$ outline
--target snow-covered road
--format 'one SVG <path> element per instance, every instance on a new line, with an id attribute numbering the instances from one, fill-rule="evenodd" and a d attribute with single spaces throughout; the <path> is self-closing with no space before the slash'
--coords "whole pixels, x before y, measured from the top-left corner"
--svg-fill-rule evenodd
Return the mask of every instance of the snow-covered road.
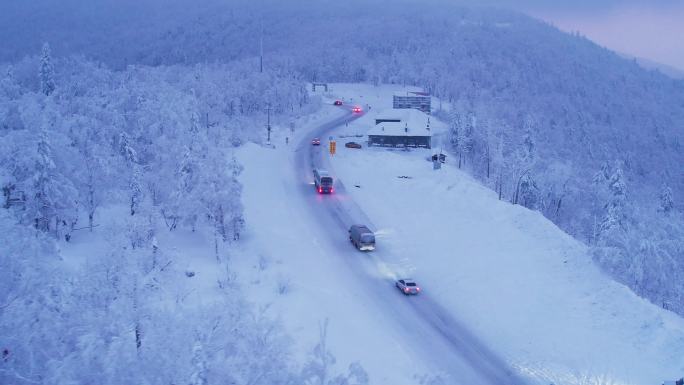
<path id="1" fill-rule="evenodd" d="M 362 288 L 365 295 L 357 299 L 369 303 L 367 308 L 380 313 L 387 328 L 392 328 L 395 336 L 401 336 L 402 341 L 395 341 L 403 348 L 414 352 L 413 356 L 422 358 L 426 366 L 447 374 L 456 382 L 472 384 L 518 384 L 523 382 L 502 360 L 474 336 L 456 317 L 434 301 L 426 293 L 413 297 L 406 297 L 393 287 L 395 275 L 388 266 L 383 250 L 382 240 L 378 240 L 378 249 L 371 253 L 362 253 L 355 250 L 348 241 L 347 230 L 351 224 L 361 223 L 375 229 L 372 222 L 351 198 L 346 190 L 355 186 L 345 186 L 343 181 L 335 179 L 335 195 L 318 195 L 311 184 L 313 168 L 332 169 L 327 154 L 327 140 L 320 146 L 311 146 L 311 138 L 316 137 L 323 139 L 334 134 L 335 130 L 362 115 L 349 113 L 312 129 L 309 136 L 301 139 L 296 148 L 295 164 L 300 192 L 299 196 L 311 210 L 319 228 L 325 229 L 333 254 L 325 257 L 343 260 L 351 274 L 340 273 L 340 282 Z M 387 348 L 386 355 L 392 356 L 391 346 Z"/>

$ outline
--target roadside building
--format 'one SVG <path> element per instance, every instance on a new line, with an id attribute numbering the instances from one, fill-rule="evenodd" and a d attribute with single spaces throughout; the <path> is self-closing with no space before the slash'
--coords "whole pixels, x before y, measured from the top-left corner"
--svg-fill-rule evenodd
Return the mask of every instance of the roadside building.
<path id="1" fill-rule="evenodd" d="M 408 91 L 393 94 L 393 109 L 417 109 L 429 115 L 431 111 L 431 97 L 428 93 L 415 91 Z"/>
<path id="2" fill-rule="evenodd" d="M 432 133 L 430 129 L 430 117 L 425 113 L 415 110 L 388 110 L 378 114 L 375 119 L 376 124 L 368 131 L 368 145 L 373 146 L 396 147 L 414 147 L 431 148 L 432 144 Z"/>

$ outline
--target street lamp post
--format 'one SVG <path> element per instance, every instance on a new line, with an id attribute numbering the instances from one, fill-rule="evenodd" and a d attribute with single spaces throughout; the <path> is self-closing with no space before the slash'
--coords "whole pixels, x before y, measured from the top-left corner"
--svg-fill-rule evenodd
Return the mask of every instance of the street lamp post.
<path id="1" fill-rule="evenodd" d="M 269 103 L 267 106 L 267 127 L 266 125 L 267 131 L 267 142 L 270 143 L 271 126 L 270 123 L 270 110 L 271 108 Z"/>

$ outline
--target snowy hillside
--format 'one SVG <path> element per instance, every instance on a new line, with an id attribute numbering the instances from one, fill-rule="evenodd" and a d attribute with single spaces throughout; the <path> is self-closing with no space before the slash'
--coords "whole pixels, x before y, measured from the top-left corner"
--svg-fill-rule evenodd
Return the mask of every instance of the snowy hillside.
<path id="1" fill-rule="evenodd" d="M 561 385 L 654 384 L 684 376 L 684 150 L 684 83 L 638 65 L 581 37 L 512 11 L 457 5 L 441 0 L 325 1 L 177 0 L 38 0 L 30 2 L 0 1 L 0 369 L 0 385 L 56 384 L 413 385 Z M 403 115 L 392 110 L 392 94 L 419 90 L 431 94 L 431 116 L 415 111 L 373 130 L 375 116 Z M 404 139 L 414 132 L 434 149 L 369 148 L 366 133 L 384 134 L 392 128 Z M 378 246 L 371 252 L 356 251 L 350 225 L 365 224 L 373 231 Z M 327 169 L 335 181 L 332 195 L 316 192 L 313 170 Z M 398 290 L 399 278 L 414 278 L 422 290 L 412 297 Z M 447 161 L 438 171 L 428 159 L 439 150 Z M 329 139 L 336 140 L 337 154 L 329 155 Z"/>
<path id="2" fill-rule="evenodd" d="M 684 320 L 648 303 L 599 271 L 584 245 L 574 240 L 538 213 L 499 200 L 495 192 L 489 190 L 458 169 L 454 159 L 450 159 L 442 170 L 434 170 L 426 159 L 433 151 L 414 149 L 408 151 L 367 148 L 360 150 L 342 148 L 331 160 L 332 173 L 344 182 L 351 199 L 356 200 L 372 221 L 379 235 L 380 248 L 387 252 L 377 261 L 378 271 L 391 277 L 411 276 L 439 301 L 461 318 L 492 346 L 499 350 L 514 367 L 542 383 L 571 384 L 596 383 L 604 384 L 615 383 L 638 384 L 657 383 L 660 378 L 674 378 L 684 370 Z M 338 136 L 365 133 L 374 123 L 370 114 L 337 131 Z M 373 93 L 373 88 L 355 92 Z"/>
<path id="3" fill-rule="evenodd" d="M 344 191 L 332 196 L 316 196 L 308 170 L 295 173 L 298 154 L 309 146 L 310 135 L 299 133 L 295 145 L 285 145 L 283 136 L 276 137 L 276 150 L 252 145 L 242 148 L 237 156 L 245 164 L 265 163 L 271 166 L 248 169 L 244 175 L 248 253 L 254 256 L 238 264 L 249 273 L 250 297 L 281 316 L 287 328 L 295 337 L 295 347 L 304 358 L 315 338 L 311 333 L 328 319 L 328 345 L 336 354 L 338 371 L 357 361 L 368 371 L 371 381 L 413 384 L 422 380 L 448 384 L 455 378 L 435 358 L 426 359 L 419 333 L 402 333 L 386 315 L 402 311 L 394 302 L 392 280 L 410 275 L 420 283 L 427 295 L 453 314 L 528 381 L 537 384 L 645 384 L 677 377 L 684 369 L 684 320 L 635 296 L 628 288 L 616 283 L 598 269 L 584 245 L 578 243 L 538 213 L 498 200 L 497 195 L 458 169 L 451 158 L 442 170 L 432 171 L 428 150 L 395 151 L 375 148 L 345 149 L 341 144 L 368 130 L 375 114 L 371 113 L 331 132 L 340 145 L 336 156 L 322 155 L 325 164 Z M 323 204 L 328 200 L 358 203 L 377 232 L 379 249 L 371 255 L 356 253 L 344 240 L 344 229 L 327 220 L 322 227 L 316 217 L 329 215 Z M 393 88 L 351 85 L 333 85 L 333 95 L 351 103 L 369 104 L 375 110 L 386 108 Z M 428 310 L 430 306 L 414 301 L 415 312 Z M 430 358 L 440 349 L 434 340 Z M 373 300 L 376 295 L 386 299 L 386 305 Z"/>
<path id="4" fill-rule="evenodd" d="M 325 2 L 301 0 L 296 8 L 277 0 L 257 3 L 246 1 L 223 2 L 210 0 L 189 6 L 182 0 L 160 7 L 158 1 L 134 2 L 93 1 L 91 7 L 81 7 L 78 0 L 60 2 L 58 11 L 52 1 L 36 1 L 27 6 L 5 1 L 0 17 L 6 39 L 0 50 L 0 61 L 15 62 L 15 77 L 24 85 L 36 86 L 22 77 L 36 73 L 26 68 L 24 55 L 37 53 L 43 42 L 50 41 L 58 57 L 76 52 L 121 70 L 130 64 L 167 65 L 236 61 L 255 69 L 263 46 L 265 69 L 304 80 L 407 84 L 423 87 L 446 102 L 439 114 L 453 127 L 451 149 L 466 161 L 463 168 L 506 199 L 539 211 L 566 231 L 592 247 L 592 254 L 608 273 L 654 303 L 682 313 L 682 282 L 674 278 L 684 272 L 680 239 L 684 239 L 684 220 L 681 203 L 684 179 L 681 174 L 684 113 L 684 84 L 638 65 L 580 36 L 563 33 L 544 23 L 513 12 L 486 8 L 466 8 L 439 2 L 398 1 L 388 8 L 381 2 Z M 84 34 L 65 26 L 76 23 L 82 26 Z M 8 112 L 14 109 L 13 103 L 0 102 Z"/>
<path id="5" fill-rule="evenodd" d="M 678 376 L 684 369 L 684 323 L 681 318 L 648 303 L 600 272 L 583 245 L 572 239 L 539 214 L 497 200 L 496 195 L 450 165 L 439 171 L 431 171 L 431 164 L 424 159 L 430 152 L 421 150 L 401 153 L 373 150 L 353 151 L 344 148 L 332 161 L 337 176 L 347 184 L 361 186 L 349 190 L 352 198 L 360 203 L 378 229 L 380 246 L 389 258 L 379 262 L 378 270 L 388 274 L 388 278 L 413 277 L 429 293 L 460 317 L 492 346 L 499 350 L 514 367 L 542 383 L 552 382 L 558 384 L 609 383 L 646 384 Z"/>
<path id="6" fill-rule="evenodd" d="M 62 383 L 175 383 L 198 384 L 218 382 L 269 384 L 308 377 L 305 361 L 291 361 L 287 339 L 277 321 L 249 305 L 229 268 L 230 257 L 244 227 L 242 187 L 237 178 L 244 168 L 231 154 L 246 140 L 261 142 L 266 130 L 253 131 L 266 117 L 294 123 L 316 109 L 318 98 L 310 99 L 301 82 L 285 74 L 259 74 L 237 63 L 187 67 L 130 67 L 118 73 L 79 57 L 54 59 L 46 43 L 39 58 L 30 58 L 7 68 L 1 83 L 0 182 L 3 191 L 0 219 L 0 384 Z M 260 108 L 272 96 L 269 112 Z"/>

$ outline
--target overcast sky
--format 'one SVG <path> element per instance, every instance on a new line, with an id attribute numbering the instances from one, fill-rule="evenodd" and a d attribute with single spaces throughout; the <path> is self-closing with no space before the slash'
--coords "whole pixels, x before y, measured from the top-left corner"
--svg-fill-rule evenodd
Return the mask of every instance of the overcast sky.
<path id="1" fill-rule="evenodd" d="M 560 29 L 572 32 L 577 31 L 599 44 L 619 52 L 644 58 L 684 70 L 684 0 L 481 0 L 497 6 L 519 10 L 550 22 Z"/>
<path id="2" fill-rule="evenodd" d="M 649 1 L 629 0 L 578 0 L 574 1 L 562 0 L 558 1 L 526 0 L 518 1 L 500 0 L 508 5 L 550 22 L 559 28 L 568 31 L 577 31 L 594 41 L 613 50 L 658 62 L 684 70 L 684 0 L 653 0 Z"/>

